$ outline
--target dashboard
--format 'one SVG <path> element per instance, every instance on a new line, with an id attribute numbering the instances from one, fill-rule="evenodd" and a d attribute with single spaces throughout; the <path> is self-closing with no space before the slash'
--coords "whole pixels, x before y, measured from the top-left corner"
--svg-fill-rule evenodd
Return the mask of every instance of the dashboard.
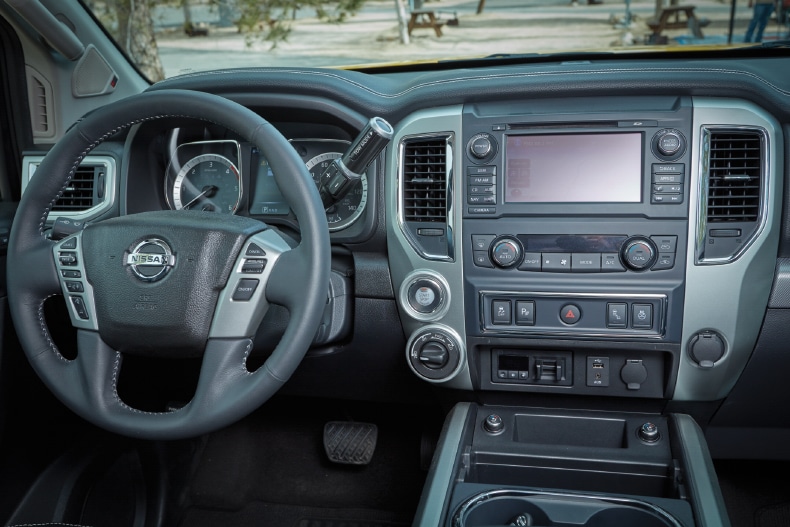
<path id="1" fill-rule="evenodd" d="M 495 400 L 515 396 L 652 401 L 659 405 L 709 404 L 712 409 L 730 395 L 754 354 L 773 289 L 777 256 L 781 254 L 788 89 L 771 72 L 771 58 L 722 76 L 715 61 L 701 59 L 682 68 L 670 64 L 659 73 L 647 71 L 636 62 L 617 68 L 570 63 L 452 72 L 368 75 L 357 72 L 246 70 L 223 75 L 191 74 L 159 83 L 150 89 L 202 89 L 234 99 L 268 119 L 285 135 L 315 178 L 348 147 L 371 116 L 380 115 L 394 125 L 395 137 L 352 192 L 326 213 L 335 256 L 333 288 L 324 326 L 328 329 L 313 355 L 336 359 L 336 369 L 361 393 L 402 393 L 403 386 L 440 386 Z M 96 151 L 117 163 L 117 194 L 108 197 L 113 205 L 96 216 L 173 209 L 192 209 L 253 216 L 298 239 L 298 222 L 276 189 L 267 161 L 242 138 L 213 124 L 171 118 L 135 125 L 128 134 Z M 320 360 L 308 360 L 296 375 L 295 386 L 327 386 Z M 655 89 L 654 82 L 682 74 L 684 84 L 704 77 L 711 89 Z M 316 84 L 296 82 L 316 76 Z M 493 87 L 501 97 L 485 95 Z"/>

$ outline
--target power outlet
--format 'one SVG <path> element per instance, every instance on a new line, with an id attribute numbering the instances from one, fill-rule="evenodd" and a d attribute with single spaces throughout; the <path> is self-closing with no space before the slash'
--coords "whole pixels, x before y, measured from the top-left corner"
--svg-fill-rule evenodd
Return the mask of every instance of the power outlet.
<path id="1" fill-rule="evenodd" d="M 586 385 L 592 387 L 608 387 L 609 385 L 610 373 L 610 361 L 609 357 L 593 357 L 587 356 L 586 379 Z"/>

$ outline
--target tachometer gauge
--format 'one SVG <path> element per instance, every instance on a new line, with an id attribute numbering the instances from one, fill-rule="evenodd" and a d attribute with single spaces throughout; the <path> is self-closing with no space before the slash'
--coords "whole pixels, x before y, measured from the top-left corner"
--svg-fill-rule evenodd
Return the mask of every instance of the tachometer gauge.
<path id="1" fill-rule="evenodd" d="M 218 154 L 203 154 L 192 158 L 183 165 L 173 181 L 172 196 L 172 208 L 179 210 L 184 209 L 208 211 L 233 214 L 237 211 L 241 197 L 241 189 L 240 174 L 236 165 L 226 157 Z"/>
<path id="2" fill-rule="evenodd" d="M 346 228 L 359 218 L 364 210 L 367 200 L 367 179 L 365 174 L 363 174 L 360 182 L 342 200 L 331 207 L 326 212 L 328 225 L 330 231 L 337 231 Z M 317 185 L 321 175 L 325 169 L 333 160 L 342 156 L 342 153 L 334 152 L 328 152 L 316 156 L 305 163 Z"/>

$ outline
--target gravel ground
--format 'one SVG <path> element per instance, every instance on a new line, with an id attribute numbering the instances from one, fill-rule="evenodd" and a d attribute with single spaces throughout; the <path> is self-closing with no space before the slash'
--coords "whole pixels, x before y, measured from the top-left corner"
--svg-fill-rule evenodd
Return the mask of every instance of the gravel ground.
<path id="1" fill-rule="evenodd" d="M 168 76 L 196 70 L 226 67 L 273 66 L 332 66 L 482 56 L 501 53 L 529 53 L 580 50 L 612 51 L 641 48 L 650 32 L 645 22 L 653 17 L 656 7 L 655 0 L 630 2 L 634 21 L 628 29 L 617 26 L 626 13 L 625 3 L 609 0 L 597 5 L 573 4 L 566 0 L 487 0 L 483 14 L 476 14 L 477 0 L 432 0 L 423 8 L 436 10 L 443 19 L 458 18 L 458 26 L 443 26 L 443 37 L 437 37 L 431 29 L 414 29 L 409 45 L 400 44 L 394 1 L 370 0 L 359 13 L 340 25 L 318 21 L 310 12 L 298 12 L 288 39 L 272 50 L 270 43 L 255 41 L 251 45 L 233 28 L 216 27 L 218 15 L 207 7 L 195 6 L 192 13 L 193 21 L 208 24 L 209 37 L 187 37 L 181 29 L 183 11 L 159 8 L 155 13 L 161 58 Z M 688 29 L 666 31 L 670 44 L 722 44 L 727 42 L 730 5 L 717 0 L 694 1 L 697 16 L 711 21 L 703 28 L 705 39 L 693 40 Z M 752 11 L 742 0 L 736 11 L 733 42 L 741 42 Z M 785 30 L 772 20 L 765 34 L 766 40 L 778 38 Z"/>

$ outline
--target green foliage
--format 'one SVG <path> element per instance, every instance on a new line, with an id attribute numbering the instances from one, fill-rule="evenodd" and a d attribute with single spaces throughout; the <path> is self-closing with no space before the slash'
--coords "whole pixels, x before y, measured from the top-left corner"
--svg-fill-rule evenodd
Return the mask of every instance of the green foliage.
<path id="1" fill-rule="evenodd" d="M 313 10 L 318 18 L 329 23 L 340 23 L 356 13 L 362 6 L 365 0 L 224 0 L 228 3 L 233 4 L 237 14 L 236 24 L 240 32 L 244 33 L 246 42 L 250 45 L 257 40 L 270 42 L 273 49 L 278 42 L 286 40 L 291 30 L 291 24 L 300 10 Z"/>

